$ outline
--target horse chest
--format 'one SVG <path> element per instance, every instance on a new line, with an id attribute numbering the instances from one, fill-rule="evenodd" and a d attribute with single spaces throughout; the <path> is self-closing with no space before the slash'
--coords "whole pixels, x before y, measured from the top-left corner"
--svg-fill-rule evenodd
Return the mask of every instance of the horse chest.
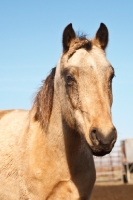
<path id="1" fill-rule="evenodd" d="M 47 200 L 56 200 L 54 199 L 63 200 L 61 199 L 70 200 L 76 200 L 80 199 L 79 193 L 77 188 L 76 187 L 73 183 L 73 182 L 69 180 L 67 181 L 62 181 L 55 185 L 55 186 L 48 197 Z"/>

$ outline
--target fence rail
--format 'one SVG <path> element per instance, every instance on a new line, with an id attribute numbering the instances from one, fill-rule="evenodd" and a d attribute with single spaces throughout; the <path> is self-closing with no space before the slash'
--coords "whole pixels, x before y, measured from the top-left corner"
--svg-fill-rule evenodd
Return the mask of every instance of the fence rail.
<path id="1" fill-rule="evenodd" d="M 94 160 L 96 169 L 96 181 L 111 181 L 122 180 L 123 168 L 122 161 L 122 157 L 121 146 L 115 146 L 110 154 L 107 155 L 103 157 L 98 157 L 94 156 Z"/>

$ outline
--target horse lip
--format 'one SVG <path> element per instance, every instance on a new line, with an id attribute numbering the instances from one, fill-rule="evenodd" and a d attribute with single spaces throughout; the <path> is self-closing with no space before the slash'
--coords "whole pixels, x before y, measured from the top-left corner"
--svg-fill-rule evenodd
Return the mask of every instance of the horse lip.
<path id="1" fill-rule="evenodd" d="M 92 154 L 95 156 L 101 157 L 99 156 L 105 156 L 105 155 L 110 153 L 111 151 L 112 150 L 108 151 L 102 151 L 104 150 L 100 151 L 93 151 L 92 149 Z"/>
<path id="2" fill-rule="evenodd" d="M 108 148 L 104 148 L 101 146 L 97 147 L 99 146 L 90 146 L 91 151 L 94 156 L 103 156 L 110 153 L 112 149 L 112 147 Z"/>

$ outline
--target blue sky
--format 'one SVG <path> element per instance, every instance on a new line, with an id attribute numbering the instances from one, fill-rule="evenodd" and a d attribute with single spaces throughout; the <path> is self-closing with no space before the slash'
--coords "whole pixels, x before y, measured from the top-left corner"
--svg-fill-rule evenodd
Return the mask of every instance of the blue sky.
<path id="1" fill-rule="evenodd" d="M 115 69 L 116 76 L 113 81 L 113 91 L 114 101 L 112 109 L 113 121 L 118 131 L 118 141 L 122 139 L 133 137 L 133 1 L 127 0 L 110 0 L 106 1 L 100 0 L 84 0 L 80 1 L 74 0 L 61 1 L 61 0 L 52 1 L 34 0 L 25 0 L 21 1 L 13 0 L 0 0 L 0 109 L 8 109 L 17 108 L 30 109 L 35 94 L 39 86 L 41 86 L 41 81 L 46 78 L 51 68 L 55 66 L 62 52 L 62 34 L 63 30 L 67 24 L 72 23 L 75 30 L 86 32 L 89 38 L 93 38 L 101 22 L 105 23 L 109 30 L 109 44 L 107 50 L 107 58 Z"/>

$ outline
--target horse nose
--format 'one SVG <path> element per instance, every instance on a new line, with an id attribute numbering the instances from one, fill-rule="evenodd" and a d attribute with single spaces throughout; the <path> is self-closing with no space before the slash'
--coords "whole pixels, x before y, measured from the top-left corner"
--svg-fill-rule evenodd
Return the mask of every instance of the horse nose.
<path id="1" fill-rule="evenodd" d="M 112 146 L 113 148 L 115 141 L 116 143 L 117 133 L 116 129 L 117 128 L 113 127 L 107 132 L 106 133 L 106 134 L 102 132 L 97 128 L 92 128 L 90 131 L 90 138 L 93 144 L 96 145 Z"/>

